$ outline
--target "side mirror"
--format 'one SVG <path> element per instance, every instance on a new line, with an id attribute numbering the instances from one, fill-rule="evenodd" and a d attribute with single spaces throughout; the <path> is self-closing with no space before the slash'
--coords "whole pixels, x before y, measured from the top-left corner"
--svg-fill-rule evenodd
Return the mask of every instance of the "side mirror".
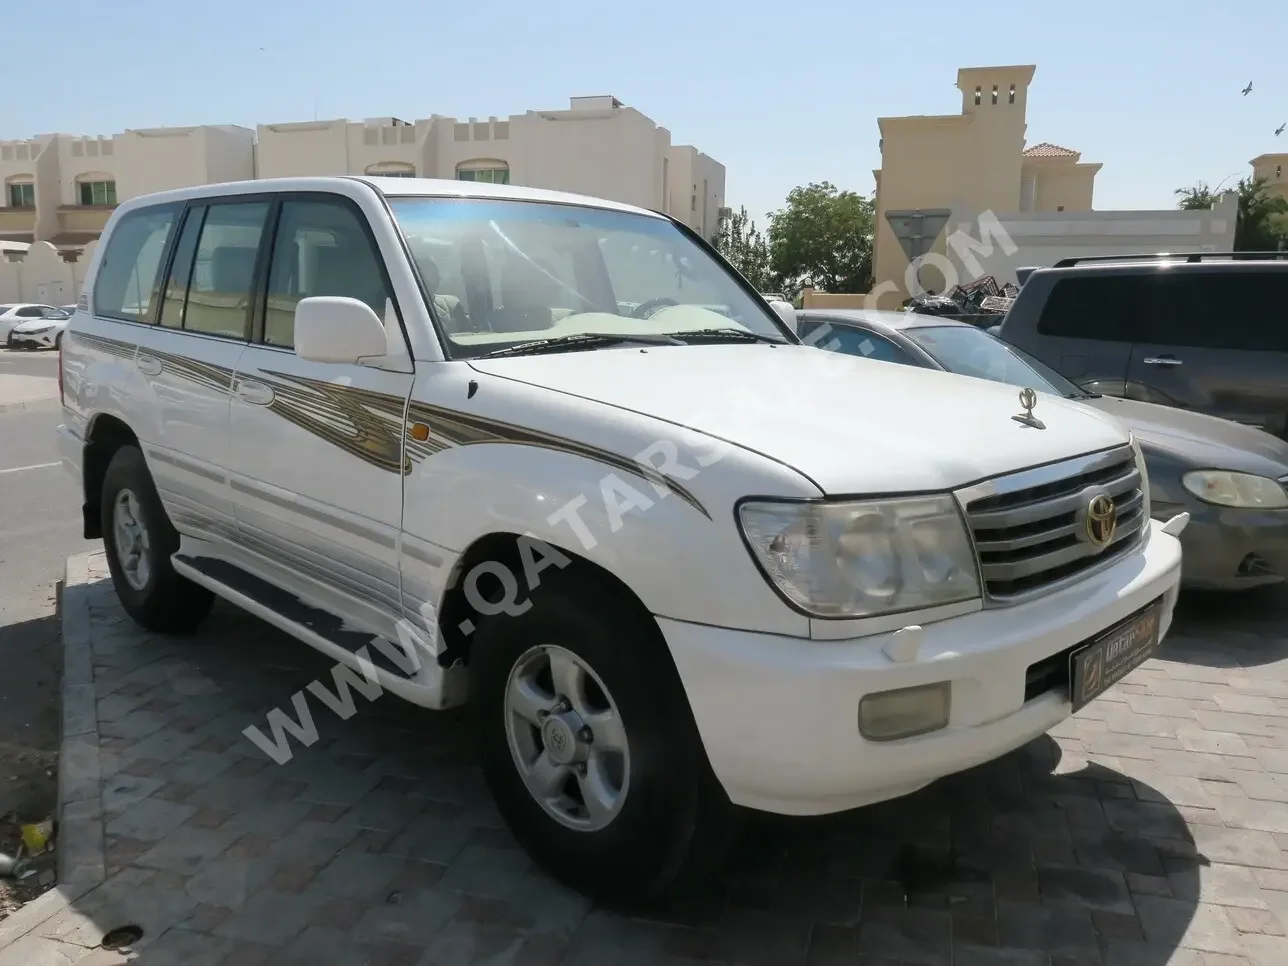
<path id="1" fill-rule="evenodd" d="M 775 300 L 771 300 L 769 304 L 773 310 L 786 325 L 792 333 L 796 334 L 798 331 L 798 325 L 796 311 L 794 307 L 789 303 L 785 301 Z"/>
<path id="2" fill-rule="evenodd" d="M 387 338 L 383 323 L 367 304 L 356 299 L 346 297 L 321 296 L 305 298 L 297 304 L 294 319 L 294 349 L 297 356 L 308 361 L 344 364 L 352 364 L 363 358 L 382 357 L 387 354 Z"/>

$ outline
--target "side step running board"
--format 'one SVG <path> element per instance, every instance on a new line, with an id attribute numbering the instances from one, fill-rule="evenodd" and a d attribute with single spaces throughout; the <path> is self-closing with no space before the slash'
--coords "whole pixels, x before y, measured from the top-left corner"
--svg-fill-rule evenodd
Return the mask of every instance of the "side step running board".
<path id="1" fill-rule="evenodd" d="M 224 560 L 206 557 L 175 554 L 171 560 L 178 573 L 230 600 L 269 623 L 326 653 L 337 647 L 354 658 L 344 663 L 355 664 L 360 651 L 379 671 L 405 681 L 417 679 L 419 656 L 403 655 L 401 643 L 386 642 L 384 647 L 373 646 L 374 635 L 346 629 L 339 617 L 305 602 L 296 596 Z M 386 649 L 393 651 L 394 657 L 384 653 Z"/>

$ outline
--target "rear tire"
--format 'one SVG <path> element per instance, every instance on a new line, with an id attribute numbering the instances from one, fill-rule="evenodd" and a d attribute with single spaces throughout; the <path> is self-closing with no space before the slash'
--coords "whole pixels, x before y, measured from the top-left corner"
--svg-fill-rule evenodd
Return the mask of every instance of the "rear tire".
<path id="1" fill-rule="evenodd" d="M 471 651 L 471 698 L 485 776 L 501 814 L 518 841 L 556 879 L 596 899 L 633 905 L 672 896 L 699 885 L 724 855 L 736 827 L 734 810 L 712 773 L 680 681 L 659 632 L 634 601 L 595 576 L 567 571 L 542 585 L 527 611 L 517 616 L 499 614 L 483 618 Z M 539 797 L 533 790 L 552 769 L 566 774 L 556 792 Z M 574 665 L 580 666 L 580 685 L 561 688 Z M 569 690 L 580 693 L 563 712 L 555 702 Z M 528 711 L 549 704 L 556 708 L 520 714 L 514 710 L 526 700 Z M 567 738 L 580 734 L 588 740 L 574 742 L 582 751 L 568 751 Z M 587 806 L 593 794 L 599 806 Z"/>
<path id="2" fill-rule="evenodd" d="M 179 536 L 166 515 L 140 449 L 127 444 L 114 453 L 105 474 L 101 500 L 101 525 L 106 556 L 116 593 L 127 613 L 146 630 L 167 633 L 183 633 L 195 629 L 210 611 L 215 595 L 181 576 L 174 570 L 170 557 L 179 549 Z"/>

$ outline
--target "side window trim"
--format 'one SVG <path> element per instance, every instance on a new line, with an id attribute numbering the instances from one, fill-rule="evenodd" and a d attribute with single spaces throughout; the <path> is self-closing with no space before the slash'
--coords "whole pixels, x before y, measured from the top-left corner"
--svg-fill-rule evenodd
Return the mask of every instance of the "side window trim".
<path id="1" fill-rule="evenodd" d="M 248 310 L 250 314 L 247 341 L 252 345 L 263 346 L 266 321 L 268 290 L 272 261 L 274 257 L 283 204 L 291 196 L 278 194 L 274 196 L 268 213 L 259 251 L 256 260 L 253 277 L 253 291 Z"/>
<path id="2" fill-rule="evenodd" d="M 194 202 L 190 201 L 186 203 L 165 259 L 165 264 L 155 318 L 151 321 L 161 327 L 172 328 L 161 324 L 165 310 L 166 296 L 173 273 L 175 260 L 178 255 L 178 250 L 190 221 L 197 219 L 197 242 L 204 223 L 205 213 L 208 209 L 204 202 Z M 171 331 L 183 331 L 183 322 L 186 318 L 187 301 L 192 278 L 192 270 L 196 254 L 196 242 L 194 244 L 186 280 L 180 302 L 180 314 L 181 324 L 177 327 L 173 327 Z"/>

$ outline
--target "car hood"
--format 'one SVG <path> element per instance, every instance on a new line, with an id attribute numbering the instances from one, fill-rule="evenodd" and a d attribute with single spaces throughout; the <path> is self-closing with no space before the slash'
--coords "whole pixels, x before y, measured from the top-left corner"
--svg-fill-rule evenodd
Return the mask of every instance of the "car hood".
<path id="1" fill-rule="evenodd" d="M 545 355 L 472 360 L 476 371 L 568 394 L 648 416 L 744 447 L 795 468 L 828 494 L 884 493 L 949 489 L 1000 474 L 1122 444 L 1127 436 L 1113 419 L 1061 398 L 1042 395 L 1034 413 L 1046 424 L 1044 431 L 1025 426 L 1010 418 L 1021 412 L 1017 389 L 974 378 L 863 359 L 800 345 L 725 344 L 701 346 L 626 347 Z"/>
<path id="2" fill-rule="evenodd" d="M 1121 398 L 1103 396 L 1084 403 L 1120 420 L 1140 441 L 1143 451 L 1162 450 L 1197 468 L 1211 468 L 1235 470 L 1279 479 L 1288 473 L 1288 443 L 1260 429 L 1189 410 Z"/>

